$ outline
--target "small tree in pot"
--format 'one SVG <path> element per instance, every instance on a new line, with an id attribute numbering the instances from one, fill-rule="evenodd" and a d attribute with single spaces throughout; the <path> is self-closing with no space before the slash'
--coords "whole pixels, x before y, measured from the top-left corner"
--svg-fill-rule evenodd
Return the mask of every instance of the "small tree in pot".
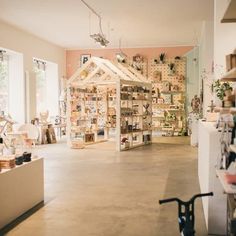
<path id="1" fill-rule="evenodd" d="M 224 96 L 228 96 L 229 95 L 232 93 L 232 87 L 229 82 L 220 82 L 220 80 L 218 80 L 213 83 L 213 87 L 217 97 L 222 101 L 222 104 L 223 106 L 223 102 Z"/>

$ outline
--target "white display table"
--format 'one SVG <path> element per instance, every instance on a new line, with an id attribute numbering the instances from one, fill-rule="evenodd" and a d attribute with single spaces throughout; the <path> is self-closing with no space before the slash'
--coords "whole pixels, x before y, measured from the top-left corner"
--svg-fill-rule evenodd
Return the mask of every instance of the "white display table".
<path id="1" fill-rule="evenodd" d="M 10 223 L 18 217 L 40 203 L 44 200 L 44 174 L 43 163 L 43 158 L 38 158 L 9 170 L 2 170 L 0 173 L 0 229 Z"/>
<path id="2" fill-rule="evenodd" d="M 205 122 L 199 121 L 199 136 L 198 140 L 199 144 L 198 149 L 198 171 L 201 193 L 213 192 L 215 196 L 207 198 L 208 197 L 202 198 L 205 219 L 207 228 L 208 230 L 208 234 L 221 235 L 226 235 L 227 203 L 227 196 L 224 192 L 223 188 L 219 180 L 216 176 L 216 168 L 217 160 L 219 160 L 221 151 L 220 150 L 220 137 L 221 133 L 217 131 L 215 127 L 213 122 Z"/>

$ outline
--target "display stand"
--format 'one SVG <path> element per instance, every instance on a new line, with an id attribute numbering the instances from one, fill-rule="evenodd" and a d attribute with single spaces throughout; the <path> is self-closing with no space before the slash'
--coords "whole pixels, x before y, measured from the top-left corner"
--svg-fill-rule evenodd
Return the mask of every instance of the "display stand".
<path id="1" fill-rule="evenodd" d="M 152 120 L 151 116 L 152 112 L 151 99 L 151 84 L 146 82 L 146 78 L 127 68 L 122 65 L 115 65 L 109 61 L 104 59 L 93 57 L 79 69 L 75 73 L 68 81 L 67 104 L 68 111 L 67 116 L 67 130 L 68 144 L 73 148 L 80 148 L 77 143 L 89 144 L 109 140 L 110 129 L 116 128 L 116 150 L 120 151 L 151 143 L 151 138 L 152 134 L 151 125 Z"/>
<path id="2" fill-rule="evenodd" d="M 44 181 L 43 158 L 32 159 L 32 162 L 25 163 L 12 169 L 2 170 L 0 173 L 0 229 L 13 221 L 18 217 L 32 208 L 38 204 L 44 202 Z"/>

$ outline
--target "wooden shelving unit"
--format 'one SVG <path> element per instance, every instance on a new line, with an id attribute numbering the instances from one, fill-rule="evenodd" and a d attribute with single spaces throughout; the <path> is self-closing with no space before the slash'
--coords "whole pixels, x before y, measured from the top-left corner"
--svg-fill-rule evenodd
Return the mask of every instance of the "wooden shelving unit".
<path id="1" fill-rule="evenodd" d="M 70 118 L 71 128 L 71 141 L 76 143 L 81 142 L 81 147 L 83 147 L 83 144 L 87 144 L 94 143 L 107 140 L 108 138 L 110 128 L 115 128 L 115 117 L 111 117 L 109 111 L 113 107 L 108 98 L 109 91 L 106 87 L 102 86 L 87 85 L 86 88 L 72 87 L 70 89 L 70 104 L 71 114 Z"/>
<path id="2" fill-rule="evenodd" d="M 152 119 L 151 94 L 151 85 L 141 86 L 138 84 L 133 82 L 131 83 L 125 83 L 121 84 L 120 93 L 120 136 L 121 144 L 120 149 L 125 150 L 142 145 L 151 143 L 152 139 L 152 131 L 151 127 Z"/>
<path id="3" fill-rule="evenodd" d="M 184 58 L 180 60 L 170 59 L 166 60 L 164 64 L 158 64 L 153 61 L 150 66 L 150 76 L 152 83 L 152 104 L 153 118 L 152 127 L 154 132 L 153 133 L 154 136 L 179 136 L 183 135 L 186 131 L 185 97 L 186 89 L 186 83 L 185 79 L 186 69 L 186 59 Z M 169 66 L 170 62 L 175 64 L 175 71 L 170 71 Z"/>

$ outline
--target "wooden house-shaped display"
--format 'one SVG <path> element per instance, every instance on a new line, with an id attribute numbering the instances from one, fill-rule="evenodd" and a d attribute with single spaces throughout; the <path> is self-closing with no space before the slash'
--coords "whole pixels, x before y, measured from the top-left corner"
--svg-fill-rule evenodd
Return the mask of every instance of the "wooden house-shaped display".
<path id="1" fill-rule="evenodd" d="M 112 135 L 115 136 L 116 144 L 116 150 L 120 151 L 151 143 L 152 137 L 151 125 L 152 121 L 152 86 L 144 77 L 131 68 L 120 64 L 115 65 L 111 61 L 100 58 L 93 57 L 82 66 L 78 69 L 68 81 L 67 86 L 67 135 L 68 145 L 73 148 L 82 148 L 88 144 L 109 140 Z"/>

